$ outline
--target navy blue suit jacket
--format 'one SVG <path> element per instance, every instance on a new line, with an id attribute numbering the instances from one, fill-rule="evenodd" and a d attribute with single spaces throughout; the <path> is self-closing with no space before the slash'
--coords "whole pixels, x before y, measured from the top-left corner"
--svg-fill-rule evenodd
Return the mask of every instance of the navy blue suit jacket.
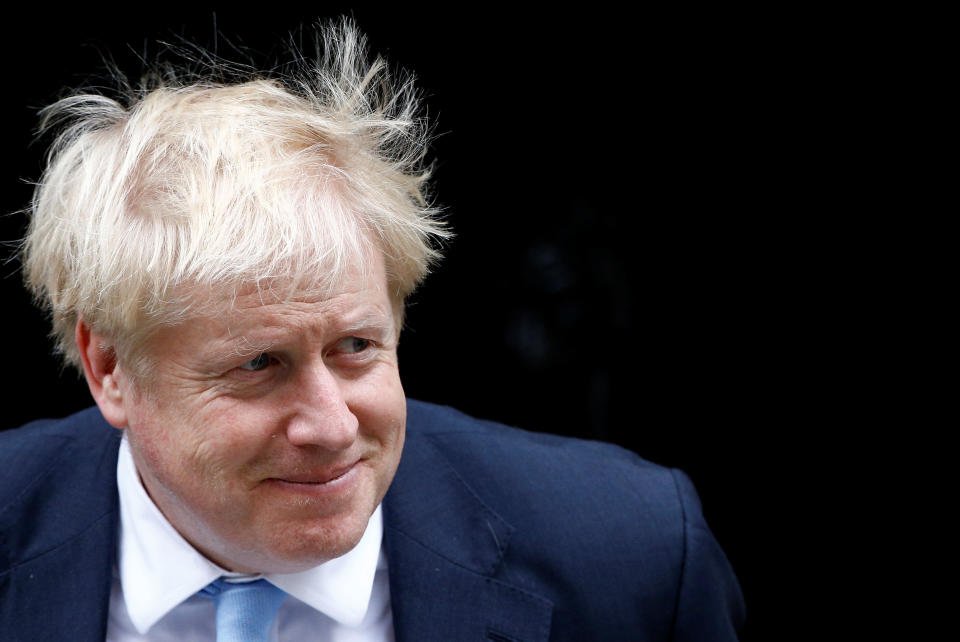
<path id="1" fill-rule="evenodd" d="M 682 473 L 659 467 L 614 446 L 526 432 L 470 418 L 450 408 L 409 401 L 406 446 L 394 481 L 384 501 L 384 544 L 388 560 L 395 634 L 398 641 L 525 640 L 734 640 L 743 616 L 742 598 L 735 577 L 703 519 L 694 488 Z M 119 512 L 115 475 L 120 432 L 108 426 L 95 407 L 62 420 L 46 420 L 0 434 L 0 641 L 16 642 L 104 640 L 112 570 L 115 563 Z"/>

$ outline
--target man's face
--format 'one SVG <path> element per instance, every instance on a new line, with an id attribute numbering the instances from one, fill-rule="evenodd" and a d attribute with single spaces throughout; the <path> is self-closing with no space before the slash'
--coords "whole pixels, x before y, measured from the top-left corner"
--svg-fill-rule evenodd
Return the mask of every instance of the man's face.
<path id="1" fill-rule="evenodd" d="M 149 347 L 156 365 L 143 392 L 124 379 L 121 383 L 130 446 L 145 488 L 166 517 L 186 539 L 209 558 L 230 570 L 253 572 L 297 572 L 341 555 L 355 546 L 393 478 L 403 447 L 406 405 L 398 373 L 396 349 L 398 330 L 382 264 L 380 259 L 364 278 L 355 272 L 347 276 L 334 296 L 287 303 L 264 303 L 256 293 L 239 299 L 232 313 L 198 319 L 160 331 Z"/>

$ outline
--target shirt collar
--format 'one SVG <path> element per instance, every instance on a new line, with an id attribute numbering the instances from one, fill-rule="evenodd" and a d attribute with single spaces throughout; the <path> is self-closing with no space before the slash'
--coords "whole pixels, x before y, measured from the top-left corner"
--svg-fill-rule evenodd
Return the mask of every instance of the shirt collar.
<path id="1" fill-rule="evenodd" d="M 119 575 L 125 603 L 131 620 L 139 633 L 144 634 L 167 613 L 208 584 L 222 576 L 234 576 L 207 559 L 189 544 L 166 519 L 147 494 L 140 481 L 125 434 L 119 452 L 117 475 L 120 503 Z M 377 506 L 359 543 L 345 555 L 305 571 L 291 574 L 266 574 L 262 576 L 289 594 L 340 623 L 349 626 L 358 626 L 366 614 L 379 560 L 382 566 L 381 546 L 383 530 L 381 508 Z"/>

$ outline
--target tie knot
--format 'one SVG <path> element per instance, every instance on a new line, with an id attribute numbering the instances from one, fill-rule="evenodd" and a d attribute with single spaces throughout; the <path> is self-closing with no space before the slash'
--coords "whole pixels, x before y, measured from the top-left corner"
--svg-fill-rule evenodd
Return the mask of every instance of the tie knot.
<path id="1" fill-rule="evenodd" d="M 251 582 L 233 583 L 218 579 L 202 589 L 199 593 L 216 601 L 217 642 L 267 642 L 271 625 L 286 595 L 283 591 L 265 580 L 259 580 Z"/>

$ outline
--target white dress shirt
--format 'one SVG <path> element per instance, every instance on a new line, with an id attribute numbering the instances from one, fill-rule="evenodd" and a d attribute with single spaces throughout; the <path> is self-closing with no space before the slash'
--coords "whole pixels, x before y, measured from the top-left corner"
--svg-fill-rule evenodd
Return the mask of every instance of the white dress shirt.
<path id="1" fill-rule="evenodd" d="M 211 599 L 196 595 L 199 590 L 220 577 L 244 580 L 262 577 L 288 593 L 272 626 L 270 642 L 303 641 L 366 642 L 394 640 L 386 560 L 381 548 L 383 530 L 381 508 L 376 509 L 358 545 L 344 556 L 300 573 L 253 576 L 227 572 L 203 556 L 178 533 L 157 508 L 141 484 L 125 436 L 120 447 L 117 471 L 120 505 L 120 531 L 117 566 L 114 570 L 106 642 L 181 642 L 197 640 L 215 640 L 215 605 Z"/>

